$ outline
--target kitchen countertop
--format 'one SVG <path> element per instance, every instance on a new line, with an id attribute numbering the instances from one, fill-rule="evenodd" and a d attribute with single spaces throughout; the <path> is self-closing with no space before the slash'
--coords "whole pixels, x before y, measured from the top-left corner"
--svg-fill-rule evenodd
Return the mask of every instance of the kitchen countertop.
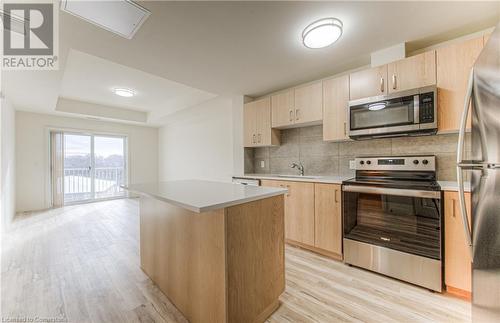
<path id="1" fill-rule="evenodd" d="M 238 185 L 231 183 L 197 180 L 182 180 L 180 181 L 169 181 L 132 184 L 123 188 L 132 192 L 152 197 L 157 199 L 198 213 L 215 210 L 275 196 L 287 193 L 287 189 L 264 187 Z"/>
<path id="2" fill-rule="evenodd" d="M 335 184 L 341 184 L 345 180 L 352 178 L 352 176 L 316 176 L 306 177 L 308 176 L 300 177 L 298 174 L 295 178 L 293 175 L 286 175 L 287 177 L 280 176 L 276 174 L 251 174 L 253 173 L 240 176 L 234 176 L 235 178 L 258 179 L 276 180 L 283 181 L 308 182 L 322 183 Z M 458 185 L 456 181 L 438 181 L 440 186 L 443 191 L 458 191 Z M 470 183 L 466 181 L 465 186 L 465 191 L 470 193 Z"/>
<path id="3" fill-rule="evenodd" d="M 458 183 L 455 181 L 438 181 L 443 191 L 458 191 Z M 464 184 L 465 190 L 466 192 L 470 192 L 471 190 L 470 182 L 465 182 Z"/>
<path id="4" fill-rule="evenodd" d="M 284 181 L 307 182 L 323 183 L 332 184 L 341 184 L 345 180 L 352 178 L 352 176 L 314 176 L 308 177 L 307 175 L 302 177 L 298 175 L 296 177 L 292 175 L 284 175 L 288 177 L 285 177 L 275 174 L 247 174 L 239 176 L 234 176 L 235 178 L 258 179 L 277 180 Z"/>

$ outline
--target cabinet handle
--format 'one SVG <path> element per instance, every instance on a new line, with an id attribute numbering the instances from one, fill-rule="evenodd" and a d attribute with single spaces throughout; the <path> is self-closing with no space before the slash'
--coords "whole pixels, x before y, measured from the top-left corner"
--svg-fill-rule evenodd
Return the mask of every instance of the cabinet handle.
<path id="1" fill-rule="evenodd" d="M 347 134 L 346 127 L 346 122 L 343 123 L 344 129 L 344 136 L 348 135 Z"/>
<path id="2" fill-rule="evenodd" d="M 394 90 L 397 89 L 397 79 L 396 74 L 393 74 L 392 78 L 393 88 Z"/>
<path id="3" fill-rule="evenodd" d="M 295 112 L 295 113 L 296 118 L 294 119 L 299 120 L 299 113 L 300 109 L 296 109 Z"/>
<path id="4" fill-rule="evenodd" d="M 334 193 L 334 199 L 335 203 L 338 203 L 337 194 L 338 190 L 335 190 Z"/>
<path id="5" fill-rule="evenodd" d="M 384 78 L 382 77 L 380 77 L 380 90 L 383 94 L 384 90 Z"/>
<path id="6" fill-rule="evenodd" d="M 292 122 L 293 120 L 293 109 L 290 109 L 289 112 L 289 121 Z"/>
<path id="7" fill-rule="evenodd" d="M 258 137 L 258 143 L 261 143 L 261 135 L 259 132 Z"/>
<path id="8" fill-rule="evenodd" d="M 255 145 L 256 141 L 256 136 L 257 135 L 253 134 L 253 139 L 252 141 Z"/>
<path id="9" fill-rule="evenodd" d="M 288 185 L 286 185 L 286 187 L 288 190 L 287 196 L 289 197 L 291 193 L 290 192 L 290 186 Z"/>
<path id="10" fill-rule="evenodd" d="M 454 217 L 456 217 L 455 208 L 456 208 L 455 203 L 455 199 L 452 199 L 452 217 L 456 218 Z"/>

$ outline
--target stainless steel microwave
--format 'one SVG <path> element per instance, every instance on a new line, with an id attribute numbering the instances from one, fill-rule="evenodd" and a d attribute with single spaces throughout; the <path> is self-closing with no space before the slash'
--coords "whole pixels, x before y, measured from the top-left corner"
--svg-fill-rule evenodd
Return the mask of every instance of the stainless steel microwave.
<path id="1" fill-rule="evenodd" d="M 437 131 L 437 90 L 435 86 L 431 86 L 387 95 L 349 101 L 348 112 L 349 137 L 357 140 L 361 139 L 424 135 L 435 134 Z"/>

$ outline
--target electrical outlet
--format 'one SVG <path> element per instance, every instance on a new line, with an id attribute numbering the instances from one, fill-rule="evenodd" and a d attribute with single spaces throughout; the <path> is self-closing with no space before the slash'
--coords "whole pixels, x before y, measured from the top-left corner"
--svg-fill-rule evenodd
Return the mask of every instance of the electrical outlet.
<path id="1" fill-rule="evenodd" d="M 350 160 L 349 163 L 349 168 L 352 170 L 354 170 L 356 166 L 355 161 L 356 160 Z"/>
<path id="2" fill-rule="evenodd" d="M 263 160 L 260 161 L 260 166 L 261 168 L 265 168 L 265 161 Z"/>

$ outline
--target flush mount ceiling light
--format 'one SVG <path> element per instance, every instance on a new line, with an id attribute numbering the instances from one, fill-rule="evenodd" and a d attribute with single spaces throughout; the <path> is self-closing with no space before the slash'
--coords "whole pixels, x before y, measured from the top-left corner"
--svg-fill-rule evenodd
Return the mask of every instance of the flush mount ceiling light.
<path id="1" fill-rule="evenodd" d="M 375 103 L 368 105 L 368 109 L 371 111 L 376 111 L 381 110 L 385 108 L 386 108 L 387 104 L 386 102 L 377 102 L 379 103 Z"/>
<path id="2" fill-rule="evenodd" d="M 117 88 L 113 89 L 113 91 L 116 95 L 124 97 L 132 97 L 136 94 L 135 93 L 133 90 L 125 88 Z"/>
<path id="3" fill-rule="evenodd" d="M 304 46 L 314 49 L 326 47 L 334 43 L 339 39 L 342 34 L 343 28 L 343 24 L 339 19 L 335 18 L 323 18 L 312 23 L 307 26 L 304 30 L 302 34 L 302 38 Z"/>

